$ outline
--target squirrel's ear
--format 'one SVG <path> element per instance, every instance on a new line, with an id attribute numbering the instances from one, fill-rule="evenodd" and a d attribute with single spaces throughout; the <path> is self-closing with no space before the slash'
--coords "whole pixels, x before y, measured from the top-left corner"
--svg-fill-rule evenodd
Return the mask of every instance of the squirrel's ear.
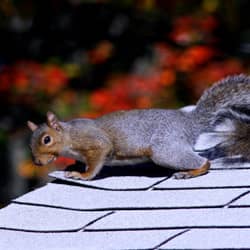
<path id="1" fill-rule="evenodd" d="M 49 111 L 47 113 L 47 124 L 49 127 L 54 129 L 58 131 L 61 131 L 62 129 L 59 123 L 59 121 L 55 114 Z"/>
<path id="2" fill-rule="evenodd" d="M 27 126 L 29 127 L 31 131 L 35 131 L 38 127 L 36 124 L 30 121 L 27 121 Z"/>

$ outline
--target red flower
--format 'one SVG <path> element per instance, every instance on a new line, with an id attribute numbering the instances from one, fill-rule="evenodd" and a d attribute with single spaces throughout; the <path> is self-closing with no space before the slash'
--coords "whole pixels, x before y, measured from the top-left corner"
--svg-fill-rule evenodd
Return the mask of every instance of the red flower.
<path id="1" fill-rule="evenodd" d="M 16 87 L 17 91 L 23 92 L 28 89 L 29 85 L 30 82 L 28 77 L 26 73 L 26 72 L 16 69 L 13 73 L 13 81 L 15 82 L 13 82 L 15 85 L 15 89 Z"/>
<path id="2" fill-rule="evenodd" d="M 215 55 L 215 51 L 211 48 L 207 46 L 194 46 L 190 48 L 189 48 L 178 58 L 176 67 L 181 71 L 191 71 L 195 69 L 195 67 L 196 67 L 207 62 Z"/>
<path id="3" fill-rule="evenodd" d="M 207 32 L 211 32 L 216 29 L 216 28 L 218 25 L 218 23 L 215 17 L 211 16 L 207 16 L 207 17 L 202 18 L 198 21 L 199 23 L 199 27 L 200 25 L 201 29 L 206 31 Z"/>
<path id="4" fill-rule="evenodd" d="M 174 22 L 172 31 L 170 34 L 170 38 L 177 43 L 181 45 L 189 45 L 202 40 L 205 41 L 211 41 L 211 32 L 217 27 L 217 23 L 216 19 L 212 16 L 202 15 L 203 16 L 196 17 L 188 16 L 178 17 Z"/>
<path id="5" fill-rule="evenodd" d="M 60 90 L 67 84 L 68 80 L 66 73 L 61 69 L 58 66 L 52 65 L 45 67 L 44 71 L 45 73 L 45 78 L 46 82 L 44 83 L 44 87 L 45 91 L 49 94 L 54 94 Z"/>
<path id="6" fill-rule="evenodd" d="M 87 112 L 84 112 L 80 114 L 79 115 L 80 119 L 81 117 L 84 118 L 94 119 L 100 116 L 102 114 L 97 112 L 91 111 Z"/>
<path id="7" fill-rule="evenodd" d="M 104 62 L 110 57 L 112 53 L 113 47 L 112 43 L 111 43 L 108 41 L 105 40 L 98 43 L 96 47 L 92 50 L 89 51 L 88 54 L 89 59 L 90 63 L 95 64 L 99 64 Z"/>
<path id="8" fill-rule="evenodd" d="M 176 50 L 168 46 L 164 43 L 157 43 L 156 45 L 155 43 L 154 49 L 156 56 L 156 66 L 163 67 L 171 67 L 176 64 L 177 53 Z"/>
<path id="9" fill-rule="evenodd" d="M 7 68 L 2 72 L 0 74 L 0 92 L 5 92 L 10 90 L 11 86 L 11 79 L 10 74 Z"/>
<path id="10" fill-rule="evenodd" d="M 149 96 L 143 95 L 145 96 L 138 97 L 136 101 L 136 107 L 139 108 L 143 108 L 141 109 L 147 108 L 151 108 L 152 106 L 152 100 Z"/>
<path id="11" fill-rule="evenodd" d="M 194 93 L 196 97 L 199 97 L 205 89 L 213 83 L 229 75 L 241 73 L 245 71 L 241 62 L 235 59 L 230 59 L 225 61 L 217 62 L 213 62 L 211 63 L 207 66 L 200 70 L 193 73 L 189 82 L 192 85 Z"/>
<path id="12" fill-rule="evenodd" d="M 215 52 L 213 49 L 207 46 L 194 46 L 192 47 L 186 51 L 187 56 L 189 56 L 193 59 L 196 64 L 201 64 L 206 62 L 212 58 L 214 56 Z"/>
<path id="13" fill-rule="evenodd" d="M 167 69 L 163 70 L 160 74 L 160 84 L 164 86 L 169 86 L 175 83 L 176 79 L 176 75 L 174 70 L 170 69 Z"/>
<path id="14" fill-rule="evenodd" d="M 90 97 L 90 102 L 92 106 L 98 109 L 99 109 L 107 105 L 107 103 L 109 103 L 112 98 L 111 92 L 105 89 L 101 89 L 92 93 L 92 95 Z"/>

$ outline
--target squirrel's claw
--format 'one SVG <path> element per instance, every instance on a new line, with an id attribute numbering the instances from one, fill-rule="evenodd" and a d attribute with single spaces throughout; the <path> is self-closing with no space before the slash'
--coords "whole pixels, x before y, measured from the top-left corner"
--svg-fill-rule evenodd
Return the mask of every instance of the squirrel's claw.
<path id="1" fill-rule="evenodd" d="M 65 173 L 65 177 L 75 179 L 79 179 L 77 180 L 82 179 L 83 179 L 81 175 L 81 173 L 74 171 L 68 171 L 66 172 Z"/>
<path id="2" fill-rule="evenodd" d="M 67 178 L 71 178 L 77 180 L 86 180 L 84 181 L 92 179 L 91 176 L 87 176 L 86 173 L 82 173 L 75 171 L 66 171 L 65 173 L 65 177 Z"/>
<path id="3" fill-rule="evenodd" d="M 174 173 L 172 177 L 174 178 L 172 179 L 188 179 L 194 177 L 188 173 L 190 172 L 186 172 L 182 171 L 180 172 L 178 172 Z"/>

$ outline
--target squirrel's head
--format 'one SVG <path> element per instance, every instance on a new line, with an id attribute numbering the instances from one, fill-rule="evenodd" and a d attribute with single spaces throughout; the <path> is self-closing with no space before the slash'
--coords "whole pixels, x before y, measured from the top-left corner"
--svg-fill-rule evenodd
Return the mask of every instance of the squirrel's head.
<path id="1" fill-rule="evenodd" d="M 28 126 L 33 133 L 31 139 L 31 143 L 30 145 L 33 157 L 33 160 L 35 164 L 40 166 L 48 164 L 54 161 L 57 157 L 61 151 L 63 146 L 63 129 L 60 123 L 55 114 L 48 112 L 47 115 L 47 122 L 41 125 L 37 125 L 29 120 L 27 123 Z"/>

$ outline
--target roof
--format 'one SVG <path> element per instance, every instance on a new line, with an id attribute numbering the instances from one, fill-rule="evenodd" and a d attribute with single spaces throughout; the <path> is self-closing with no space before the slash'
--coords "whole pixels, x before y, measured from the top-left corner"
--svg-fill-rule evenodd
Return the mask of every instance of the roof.
<path id="1" fill-rule="evenodd" d="M 127 174 L 110 174 L 96 180 L 90 181 L 69 180 L 64 177 L 63 172 L 56 171 L 50 175 L 57 179 L 40 188 L 26 194 L 12 201 L 10 205 L 0 210 L 0 249 L 59 249 L 76 250 L 80 249 L 93 250 L 117 249 L 122 250 L 131 249 L 250 249 L 250 165 L 233 165 L 227 169 L 215 164 L 209 174 L 192 179 L 182 180 L 176 180 L 169 177 L 158 167 L 153 166 L 150 171 L 142 166 L 140 172 L 133 172 L 135 168 L 127 169 Z"/>

